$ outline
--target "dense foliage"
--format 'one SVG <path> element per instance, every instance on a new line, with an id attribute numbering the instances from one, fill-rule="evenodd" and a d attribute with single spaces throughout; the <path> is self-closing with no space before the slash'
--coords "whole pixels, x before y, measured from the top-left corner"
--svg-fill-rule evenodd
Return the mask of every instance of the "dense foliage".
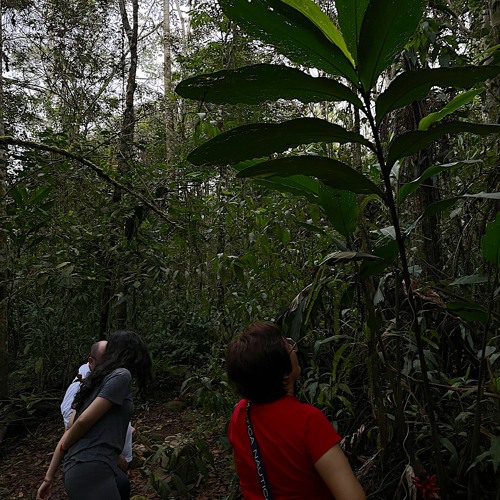
<path id="1" fill-rule="evenodd" d="M 415 1 L 224 0 L 176 3 L 169 36 L 161 36 L 161 10 L 156 3 L 91 1 L 71 3 L 34 0 L 8 3 L 2 8 L 2 96 L 5 187 L 1 232 L 8 249 L 3 302 L 8 308 L 8 347 L 0 345 L 0 362 L 8 360 L 9 388 L 2 395 L 5 410 L 0 424 L 26 418 L 24 408 L 34 411 L 62 392 L 93 341 L 122 324 L 142 332 L 154 356 L 159 398 L 179 365 L 187 366 L 183 393 L 215 416 L 226 417 L 236 398 L 225 378 L 222 361 L 225 344 L 242 327 L 254 319 L 275 319 L 300 343 L 303 367 L 299 396 L 323 409 L 345 437 L 343 444 L 362 483 L 372 498 L 402 498 L 439 488 L 441 498 L 492 498 L 498 494 L 500 383 L 498 360 L 500 237 L 498 150 L 498 31 L 493 2 L 488 28 L 477 2 L 461 4 Z M 176 92 L 162 91 L 157 52 L 170 52 Z M 160 448 L 151 462 L 164 460 L 165 450 Z"/>

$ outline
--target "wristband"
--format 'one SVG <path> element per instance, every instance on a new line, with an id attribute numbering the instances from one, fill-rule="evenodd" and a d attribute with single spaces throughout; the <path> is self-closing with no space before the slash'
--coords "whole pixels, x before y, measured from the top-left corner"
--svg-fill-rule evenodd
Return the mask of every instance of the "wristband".
<path id="1" fill-rule="evenodd" d="M 68 450 L 64 449 L 62 443 L 61 443 L 60 447 L 60 451 L 63 453 L 66 453 L 67 451 Z"/>
<path id="2" fill-rule="evenodd" d="M 49 479 L 45 478 L 44 477 L 43 482 L 51 483 L 52 481 L 52 479 Z"/>

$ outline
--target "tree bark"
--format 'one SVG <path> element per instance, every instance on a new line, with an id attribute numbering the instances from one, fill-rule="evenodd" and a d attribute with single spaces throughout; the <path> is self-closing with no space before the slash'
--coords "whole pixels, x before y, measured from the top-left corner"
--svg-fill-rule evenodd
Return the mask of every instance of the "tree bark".
<path id="1" fill-rule="evenodd" d="M 485 31 L 490 33 L 489 37 L 487 37 L 487 43 L 489 47 L 499 46 L 500 42 L 500 0 L 486 0 L 484 22 Z M 497 124 L 500 120 L 500 77 L 487 81 L 487 86 L 488 90 L 484 107 L 489 123 Z"/>
<path id="2" fill-rule="evenodd" d="M 138 61 L 138 0 L 132 0 L 132 25 L 130 23 L 124 0 L 120 0 L 120 10 L 123 28 L 127 38 L 128 44 L 128 50 L 130 61 L 127 76 L 125 103 L 122 119 L 122 123 L 119 137 L 117 166 L 118 170 L 122 176 L 126 175 L 129 170 L 132 163 L 134 154 L 133 150 L 135 129 L 135 108 L 134 101 L 137 84 L 136 80 Z M 117 308 L 117 316 L 116 321 L 118 330 L 126 328 L 128 315 L 127 306 L 128 285 L 122 281 L 120 285 L 122 299 Z M 122 196 L 121 190 L 115 189 L 113 197 L 113 202 L 117 204 L 121 202 Z M 125 224 L 119 228 L 119 232 L 125 237 Z M 123 271 L 117 274 L 123 276 L 125 273 Z M 106 304 L 102 304 L 104 312 Z"/>
<path id="3" fill-rule="evenodd" d="M 4 146 L 0 144 L 0 400 L 8 398 L 8 313 L 7 309 L 8 297 L 7 278 L 8 248 L 7 233 L 4 228 L 4 222 L 6 218 L 7 172 L 6 150 Z M 2 11 L 3 9 L 2 0 L 0 0 L 0 136 L 4 136 L 3 89 L 3 20 Z"/>
<path id="4" fill-rule="evenodd" d="M 173 105 L 172 70 L 171 47 L 170 10 L 170 0 L 164 0 L 163 21 L 163 39 L 164 53 L 163 68 L 164 90 L 165 112 L 166 146 L 165 150 L 166 154 L 166 164 L 172 163 L 175 139 L 175 131 Z"/>

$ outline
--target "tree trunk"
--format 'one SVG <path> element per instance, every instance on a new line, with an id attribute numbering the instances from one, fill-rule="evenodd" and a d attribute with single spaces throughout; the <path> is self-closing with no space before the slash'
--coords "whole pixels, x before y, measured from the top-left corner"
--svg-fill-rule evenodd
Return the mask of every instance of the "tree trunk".
<path id="1" fill-rule="evenodd" d="M 128 43 L 128 50 L 130 61 L 128 70 L 126 87 L 125 102 L 119 139 L 117 166 L 120 173 L 123 177 L 128 172 L 133 161 L 133 148 L 135 129 L 135 109 L 134 104 L 135 92 L 137 85 L 136 80 L 138 61 L 138 0 L 132 0 L 132 25 L 130 24 L 128 14 L 126 9 L 125 0 L 120 0 L 120 10 L 124 31 L 126 35 Z M 117 328 L 120 329 L 126 328 L 128 311 L 127 310 L 128 300 L 127 302 L 128 285 L 122 282 L 120 286 L 122 296 L 117 308 Z M 113 203 L 119 204 L 122 198 L 122 192 L 116 188 L 113 197 Z M 126 237 L 124 224 L 120 229 L 121 234 Z M 123 270 L 119 275 L 124 276 Z"/>
<path id="2" fill-rule="evenodd" d="M 6 151 L 3 147 L 0 150 L 0 400 L 8 398 L 8 328 L 7 301 L 8 297 L 7 278 L 8 250 L 7 233 L 3 228 L 5 227 L 3 223 L 6 218 L 7 173 Z M 2 14 L 3 10 L 2 0 L 0 0 L 0 136 L 4 136 L 3 89 L 3 18 Z"/>
<path id="3" fill-rule="evenodd" d="M 489 32 L 490 36 L 486 37 L 488 47 L 498 46 L 500 43 L 500 0 L 486 0 L 484 23 L 485 32 Z M 487 83 L 488 92 L 487 93 L 484 107 L 489 123 L 497 124 L 500 120 L 500 77 L 489 80 Z"/>
<path id="4" fill-rule="evenodd" d="M 165 112 L 166 146 L 166 163 L 171 164 L 174 150 L 175 136 L 175 132 L 173 106 L 172 70 L 171 47 L 170 12 L 170 0 L 164 0 L 163 21 L 163 32 L 164 36 L 163 40 L 164 52 L 163 68 L 164 90 Z"/>

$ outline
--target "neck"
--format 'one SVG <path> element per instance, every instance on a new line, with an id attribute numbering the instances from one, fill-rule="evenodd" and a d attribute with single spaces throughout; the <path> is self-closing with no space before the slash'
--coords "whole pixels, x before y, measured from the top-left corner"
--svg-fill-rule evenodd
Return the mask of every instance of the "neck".
<path id="1" fill-rule="evenodd" d="M 285 388 L 286 394 L 287 395 L 294 396 L 295 394 L 295 386 L 294 382 L 288 379 L 289 380 L 286 380 L 284 388 Z"/>

